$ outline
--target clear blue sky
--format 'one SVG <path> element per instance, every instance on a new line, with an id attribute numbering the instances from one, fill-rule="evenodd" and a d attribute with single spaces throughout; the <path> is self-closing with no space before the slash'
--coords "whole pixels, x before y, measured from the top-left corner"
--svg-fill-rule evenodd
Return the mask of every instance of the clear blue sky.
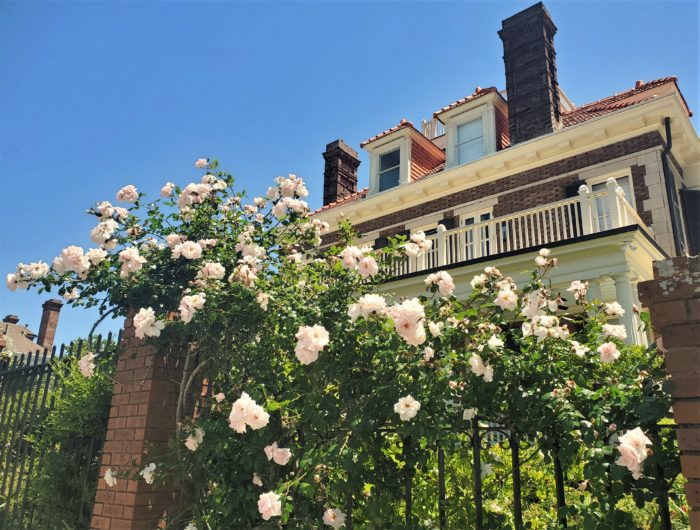
<path id="1" fill-rule="evenodd" d="M 89 232 L 95 222 L 82 212 L 97 200 L 114 200 L 115 190 L 130 182 L 153 197 L 168 179 L 184 184 L 197 175 L 192 162 L 199 156 L 217 157 L 251 193 L 261 193 L 275 176 L 294 171 L 309 182 L 311 206 L 319 206 L 322 196 L 323 151 L 327 143 L 340 137 L 359 150 L 359 142 L 393 125 L 405 116 L 417 124 L 438 108 L 472 92 L 477 85 L 505 87 L 501 42 L 497 35 L 501 20 L 534 3 L 526 2 L 122 2 L 1 2 L 0 7 L 0 269 L 3 281 L 0 293 L 0 317 L 13 312 L 37 332 L 42 301 L 48 297 L 25 292 L 11 293 L 4 288 L 4 274 L 13 271 L 18 261 L 48 261 L 69 243 L 90 247 Z M 698 112 L 698 3 L 694 1 L 640 2 L 550 2 L 546 3 L 559 30 L 556 39 L 559 82 L 577 105 L 631 88 L 635 82 L 676 74 L 689 106 Z M 59 327 L 60 341 L 86 334 L 96 316 L 81 309 L 64 309 Z M 360 168 L 360 186 L 366 185 L 368 168 L 365 157 Z"/>

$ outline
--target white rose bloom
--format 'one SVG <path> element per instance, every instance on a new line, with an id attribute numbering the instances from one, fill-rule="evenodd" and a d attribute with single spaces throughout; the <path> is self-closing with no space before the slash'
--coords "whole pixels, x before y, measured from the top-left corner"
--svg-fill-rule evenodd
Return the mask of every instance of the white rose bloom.
<path id="1" fill-rule="evenodd" d="M 158 337 L 165 326 L 165 322 L 157 320 L 157 317 L 153 309 L 149 307 L 150 308 L 141 308 L 134 318 L 135 333 L 136 337 L 142 339 L 147 336 L 152 337 Z"/>
<path id="2" fill-rule="evenodd" d="M 189 295 L 183 296 L 180 303 L 179 308 L 181 320 L 185 323 L 189 323 L 192 319 L 196 311 L 202 309 L 206 300 L 205 293 Z"/>
<path id="3" fill-rule="evenodd" d="M 261 487 L 263 486 L 263 483 L 261 478 L 257 473 L 253 473 L 252 482 L 255 485 Z"/>
<path id="4" fill-rule="evenodd" d="M 199 168 L 200 169 L 207 167 L 209 164 L 209 162 L 207 158 L 200 158 L 195 161 L 195 167 Z"/>
<path id="5" fill-rule="evenodd" d="M 516 308 L 518 299 L 516 293 L 511 290 L 500 290 L 494 302 L 495 304 L 503 310 L 513 310 Z"/>
<path id="6" fill-rule="evenodd" d="M 576 341 L 572 340 L 570 342 L 575 354 L 579 357 L 584 357 L 586 353 L 591 350 L 587 346 L 583 345 Z"/>
<path id="7" fill-rule="evenodd" d="M 181 256 L 187 259 L 193 260 L 201 257 L 203 249 L 199 244 L 193 241 L 186 241 L 183 243 L 177 244 L 173 247 L 172 251 L 172 255 L 173 259 L 177 259 Z"/>
<path id="8" fill-rule="evenodd" d="M 65 291 L 62 297 L 66 300 L 73 300 L 78 299 L 80 295 L 80 291 L 76 288 L 73 288 L 73 289 Z"/>
<path id="9" fill-rule="evenodd" d="M 137 247 L 130 247 L 123 250 L 119 253 L 119 260 L 122 264 L 120 273 L 122 277 L 125 277 L 136 271 L 140 270 L 147 261 L 147 260 L 140 255 Z"/>
<path id="10" fill-rule="evenodd" d="M 85 255 L 93 266 L 100 264 L 107 257 L 107 253 L 104 249 L 100 248 L 89 249 Z"/>
<path id="11" fill-rule="evenodd" d="M 210 262 L 206 262 L 198 272 L 196 279 L 213 280 L 220 280 L 224 278 L 225 274 L 225 269 L 220 263 Z"/>
<path id="12" fill-rule="evenodd" d="M 429 322 L 428 326 L 430 332 L 433 337 L 436 337 L 441 336 L 442 332 L 442 328 L 444 327 L 444 323 L 442 322 L 437 323 L 433 322 Z"/>
<path id="13" fill-rule="evenodd" d="M 127 185 L 120 189 L 117 193 L 116 197 L 118 201 L 122 202 L 135 203 L 138 199 L 138 192 L 137 188 L 133 185 Z"/>
<path id="14" fill-rule="evenodd" d="M 171 182 L 168 182 L 161 188 L 160 193 L 161 197 L 170 197 L 172 194 L 175 188 L 175 184 Z"/>
<path id="15" fill-rule="evenodd" d="M 616 301 L 604 304 L 604 309 L 605 313 L 609 316 L 623 316 L 625 313 L 625 309 Z"/>
<path id="16" fill-rule="evenodd" d="M 450 274 L 445 271 L 441 271 L 428 275 L 425 280 L 426 286 L 435 285 L 437 286 L 439 291 L 442 296 L 449 296 L 453 294 L 455 287 L 454 281 Z"/>
<path id="17" fill-rule="evenodd" d="M 84 377 L 89 378 L 94 375 L 94 371 L 96 367 L 94 360 L 97 356 L 93 353 L 85 353 L 80 359 L 78 363 L 79 370 Z"/>
<path id="18" fill-rule="evenodd" d="M 323 521 L 326 525 L 331 526 L 334 530 L 338 530 L 345 525 L 345 521 L 346 517 L 344 513 L 339 509 L 332 509 L 328 508 L 324 513 L 323 517 Z"/>
<path id="19" fill-rule="evenodd" d="M 295 348 L 295 353 L 299 361 L 303 364 L 310 364 L 316 361 L 320 352 L 329 344 L 329 335 L 326 329 L 320 325 L 312 326 L 301 326 L 295 336 L 298 340 L 297 344 Z"/>
<path id="20" fill-rule="evenodd" d="M 394 406 L 394 412 L 397 413 L 402 421 L 409 421 L 416 416 L 422 405 L 410 395 L 400 398 Z"/>
<path id="21" fill-rule="evenodd" d="M 281 516 L 281 503 L 279 495 L 278 495 L 272 491 L 259 495 L 258 506 L 258 510 L 262 517 L 266 521 L 275 516 Z"/>
<path id="22" fill-rule="evenodd" d="M 424 361 L 428 362 L 429 361 L 434 357 L 434 352 L 433 348 L 429 347 L 425 347 L 424 352 Z"/>
<path id="23" fill-rule="evenodd" d="M 117 484 L 117 480 L 112 471 L 109 467 L 105 472 L 104 479 L 108 487 L 115 487 Z"/>
<path id="24" fill-rule="evenodd" d="M 621 340 L 625 340 L 627 337 L 627 333 L 624 325 L 619 325 L 603 324 L 603 335 L 607 337 L 612 337 Z"/>
<path id="25" fill-rule="evenodd" d="M 491 350 L 493 350 L 500 349 L 504 347 L 504 342 L 497 335 L 493 335 L 488 339 L 487 344 Z"/>
<path id="26" fill-rule="evenodd" d="M 139 473 L 147 484 L 152 484 L 154 481 L 154 475 L 156 467 L 156 463 L 151 463 L 144 467 Z"/>

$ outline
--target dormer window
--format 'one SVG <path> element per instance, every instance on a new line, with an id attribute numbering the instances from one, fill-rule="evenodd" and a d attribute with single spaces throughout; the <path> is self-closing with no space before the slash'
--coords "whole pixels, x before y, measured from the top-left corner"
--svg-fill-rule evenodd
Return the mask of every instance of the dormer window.
<path id="1" fill-rule="evenodd" d="M 477 87 L 473 94 L 435 112 L 432 116 L 441 121 L 444 125 L 446 137 L 446 167 L 451 168 L 470 163 L 496 152 L 507 145 L 508 134 L 507 105 L 505 101 L 494 87 L 483 89 Z"/>
<path id="2" fill-rule="evenodd" d="M 484 156 L 484 130 L 482 118 L 478 118 L 457 126 L 456 142 L 457 164 L 460 165 L 476 160 Z"/>
<path id="3" fill-rule="evenodd" d="M 378 191 L 383 191 L 398 186 L 400 182 L 400 149 L 396 149 L 379 157 L 379 171 L 378 175 L 379 187 Z"/>

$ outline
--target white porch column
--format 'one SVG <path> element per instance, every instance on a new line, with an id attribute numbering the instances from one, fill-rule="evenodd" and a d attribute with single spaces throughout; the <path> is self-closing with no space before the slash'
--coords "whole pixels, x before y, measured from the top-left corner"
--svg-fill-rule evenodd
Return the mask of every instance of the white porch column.
<path id="1" fill-rule="evenodd" d="M 442 224 L 438 224 L 437 229 L 437 264 L 440 268 L 447 264 L 447 244 L 446 227 Z"/>
<path id="2" fill-rule="evenodd" d="M 579 187 L 578 192 L 580 204 L 581 218 L 583 234 L 586 235 L 590 234 L 594 232 L 594 225 L 593 223 L 594 217 L 592 209 L 595 201 L 591 200 L 588 187 L 584 184 Z"/>
<path id="3" fill-rule="evenodd" d="M 618 274 L 613 276 L 615 287 L 617 300 L 624 309 L 626 313 L 620 319 L 625 326 L 627 334 L 627 342 L 631 344 L 636 344 L 647 345 L 646 337 L 639 331 L 640 322 L 638 317 L 633 308 L 637 300 L 636 287 L 636 282 L 633 282 L 634 275 L 630 272 Z"/>

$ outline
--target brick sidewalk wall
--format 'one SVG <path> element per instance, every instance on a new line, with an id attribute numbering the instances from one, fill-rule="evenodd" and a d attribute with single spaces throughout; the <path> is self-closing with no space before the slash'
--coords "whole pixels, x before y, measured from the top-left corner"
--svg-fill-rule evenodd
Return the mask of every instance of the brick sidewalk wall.
<path id="1" fill-rule="evenodd" d="M 114 393 L 111 404 L 107 435 L 102 458 L 91 528 L 103 530 L 154 530 L 162 517 L 174 503 L 176 496 L 175 491 L 159 486 L 146 484 L 143 479 L 129 479 L 118 477 L 116 487 L 108 487 L 104 479 L 105 472 L 109 467 L 114 472 L 127 472 L 129 476 L 135 476 L 148 462 L 147 450 L 167 443 L 175 433 L 176 407 L 183 357 L 161 355 L 152 347 L 135 337 L 132 318 L 128 318 L 123 331 L 116 368 Z"/>
<path id="2" fill-rule="evenodd" d="M 674 418 L 679 427 L 677 431 L 678 444 L 681 451 L 682 472 L 687 479 L 686 496 L 691 508 L 690 518 L 692 530 L 700 530 L 700 256 L 675 258 L 654 263 L 654 280 L 639 284 L 639 296 L 644 305 L 650 308 L 651 319 L 656 332 L 660 334 L 667 369 L 674 385 L 672 392 L 674 400 L 673 408 Z"/>

